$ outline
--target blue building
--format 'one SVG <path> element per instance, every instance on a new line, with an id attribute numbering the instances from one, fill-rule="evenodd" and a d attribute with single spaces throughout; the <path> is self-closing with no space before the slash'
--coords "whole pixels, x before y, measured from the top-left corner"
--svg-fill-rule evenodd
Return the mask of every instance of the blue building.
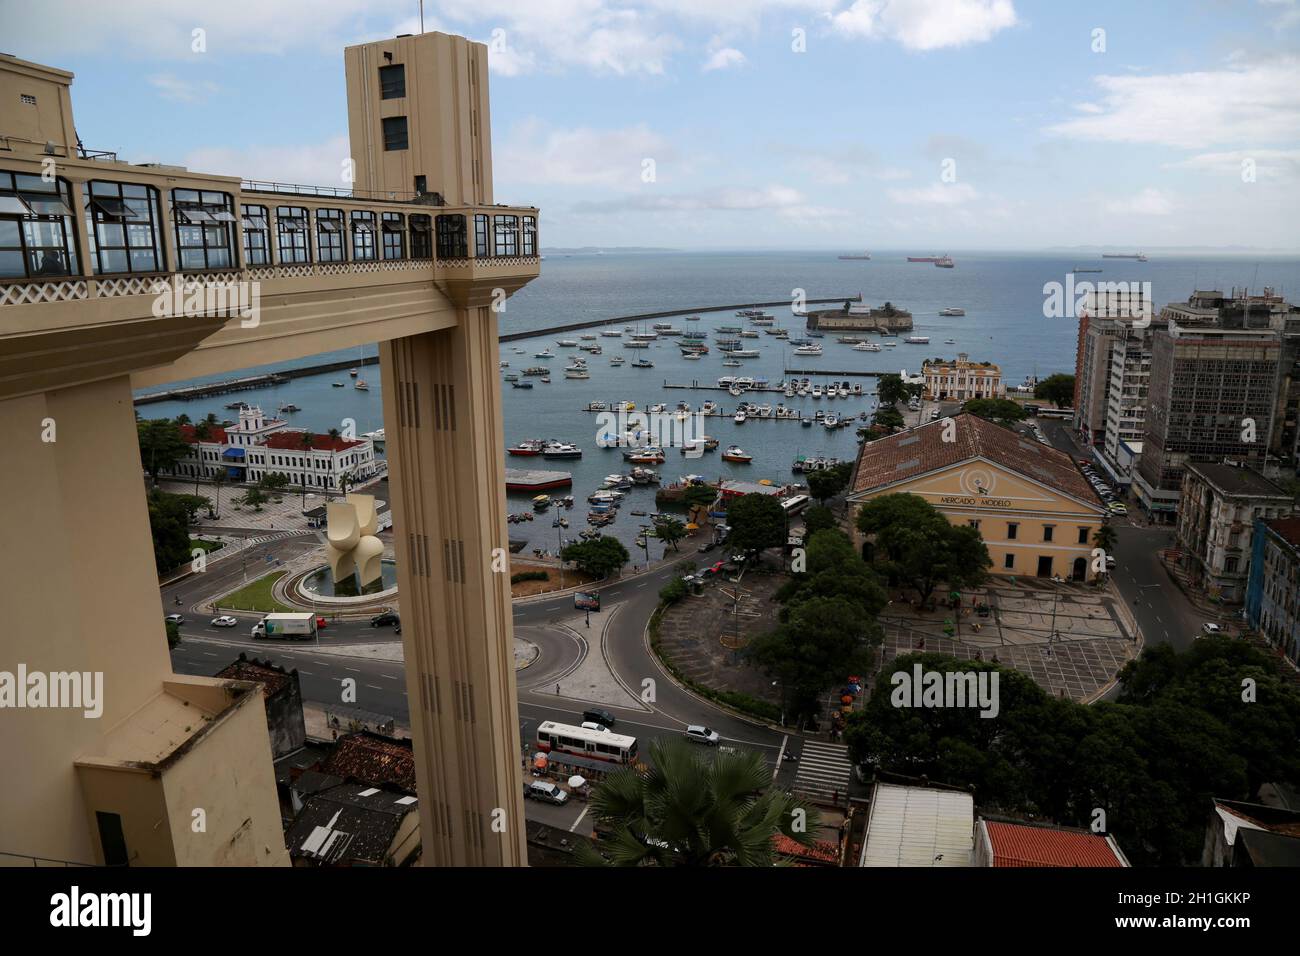
<path id="1" fill-rule="evenodd" d="M 1300 517 L 1256 519 L 1245 605 L 1248 620 L 1252 628 L 1260 632 L 1295 664 L 1300 665 Z"/>

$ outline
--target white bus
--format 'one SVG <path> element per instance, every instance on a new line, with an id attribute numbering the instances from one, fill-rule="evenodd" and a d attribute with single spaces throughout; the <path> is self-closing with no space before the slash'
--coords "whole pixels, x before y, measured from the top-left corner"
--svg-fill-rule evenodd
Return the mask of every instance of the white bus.
<path id="1" fill-rule="evenodd" d="M 780 504 L 783 510 L 787 516 L 793 515 L 804 509 L 809 504 L 810 500 L 808 495 L 799 494 L 787 499 L 782 500 Z"/>
<path id="2" fill-rule="evenodd" d="M 637 738 L 606 731 L 598 731 L 546 720 L 537 729 L 537 749 L 544 753 L 557 752 L 622 764 L 632 763 L 637 755 Z"/>

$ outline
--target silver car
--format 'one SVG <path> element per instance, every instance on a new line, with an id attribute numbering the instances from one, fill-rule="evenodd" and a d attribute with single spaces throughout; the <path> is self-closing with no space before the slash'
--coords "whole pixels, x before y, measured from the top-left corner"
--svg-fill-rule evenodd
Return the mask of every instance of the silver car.
<path id="1" fill-rule="evenodd" d="M 702 725 L 691 725 L 686 728 L 684 734 L 685 738 L 692 741 L 710 746 L 715 746 L 719 743 L 720 737 L 718 733 Z"/>

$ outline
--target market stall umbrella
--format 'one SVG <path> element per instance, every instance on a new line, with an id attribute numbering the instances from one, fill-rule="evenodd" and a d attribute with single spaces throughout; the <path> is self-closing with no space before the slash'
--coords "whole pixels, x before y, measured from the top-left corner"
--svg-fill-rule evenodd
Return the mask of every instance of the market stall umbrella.
<path id="1" fill-rule="evenodd" d="M 535 755 L 533 762 L 534 769 L 545 770 L 548 764 L 548 759 L 546 755 L 542 753 L 539 753 Z"/>
<path id="2" fill-rule="evenodd" d="M 691 531 L 698 530 L 699 525 L 693 522 L 685 524 L 686 530 Z"/>
<path id="3" fill-rule="evenodd" d="M 568 785 L 572 789 L 578 789 L 586 785 L 587 781 L 580 775 L 574 775 L 569 778 Z"/>

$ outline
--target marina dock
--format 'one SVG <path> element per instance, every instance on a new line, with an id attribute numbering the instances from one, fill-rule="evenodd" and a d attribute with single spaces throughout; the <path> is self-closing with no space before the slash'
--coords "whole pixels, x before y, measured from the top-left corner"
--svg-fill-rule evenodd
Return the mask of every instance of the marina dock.
<path id="1" fill-rule="evenodd" d="M 333 362 L 301 368 L 285 369 L 269 373 L 165 390 L 136 397 L 133 404 L 140 405 L 175 400 L 187 400 L 283 384 L 293 379 L 307 377 L 326 372 L 379 364 L 378 356 L 368 356 L 351 360 Z"/>

